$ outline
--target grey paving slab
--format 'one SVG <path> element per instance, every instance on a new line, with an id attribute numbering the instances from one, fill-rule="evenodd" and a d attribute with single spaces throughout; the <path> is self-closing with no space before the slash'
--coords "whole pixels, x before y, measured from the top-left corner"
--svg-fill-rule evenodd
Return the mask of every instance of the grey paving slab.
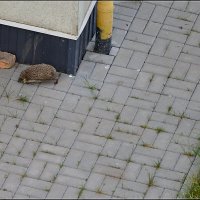
<path id="1" fill-rule="evenodd" d="M 173 1 L 115 1 L 113 34 L 111 51 L 109 55 L 94 53 L 95 36 L 88 46 L 76 76 L 72 77 L 62 73 L 57 85 L 47 83 L 24 85 L 17 82 L 20 72 L 29 66 L 20 64 L 15 68 L 1 71 L 0 77 L 0 198 L 81 198 L 85 199 L 90 198 L 156 198 L 163 199 L 176 197 L 183 187 L 185 177 L 190 175 L 192 170 L 197 168 L 199 161 L 193 156 L 187 156 L 188 152 L 197 145 L 199 136 L 200 104 L 199 100 L 200 94 L 199 84 L 200 76 L 200 57 L 199 42 L 200 6 L 199 2 Z M 22 103 L 15 99 L 22 95 L 28 97 L 28 102 Z M 152 186 L 149 187 L 149 178 L 153 179 Z"/>

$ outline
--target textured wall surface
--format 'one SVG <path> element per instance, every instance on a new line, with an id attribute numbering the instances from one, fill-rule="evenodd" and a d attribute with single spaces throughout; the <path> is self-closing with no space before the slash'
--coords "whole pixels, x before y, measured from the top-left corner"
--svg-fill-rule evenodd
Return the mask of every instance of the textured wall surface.
<path id="1" fill-rule="evenodd" d="M 0 1 L 0 19 L 2 19 L 10 21 L 38 27 L 61 32 L 73 35 L 78 35 L 78 27 L 81 27 L 82 22 L 87 12 L 88 8 L 90 4 L 90 1 L 83 2 L 73 1 Z"/>

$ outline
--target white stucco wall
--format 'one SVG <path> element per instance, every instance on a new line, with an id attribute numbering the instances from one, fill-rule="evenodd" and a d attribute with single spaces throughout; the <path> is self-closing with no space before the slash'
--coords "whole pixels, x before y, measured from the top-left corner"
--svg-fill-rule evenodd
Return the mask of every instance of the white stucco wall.
<path id="1" fill-rule="evenodd" d="M 84 20 L 85 16 L 92 1 L 0 1 L 0 19 L 27 25 L 47 29 L 53 31 L 61 32 L 63 33 L 77 36 Z"/>

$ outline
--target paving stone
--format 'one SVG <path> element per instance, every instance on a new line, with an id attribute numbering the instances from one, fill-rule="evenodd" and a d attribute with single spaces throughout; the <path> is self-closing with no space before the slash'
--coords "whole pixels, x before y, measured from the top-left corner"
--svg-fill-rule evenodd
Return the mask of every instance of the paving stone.
<path id="1" fill-rule="evenodd" d="M 61 100 L 63 100 L 65 96 L 65 93 L 63 92 L 58 91 L 46 88 L 40 87 L 39 87 L 36 92 L 35 95 L 39 95 L 42 96 L 56 99 Z"/>
<path id="2" fill-rule="evenodd" d="M 182 80 L 184 80 L 185 77 L 190 67 L 190 64 L 179 61 L 176 62 L 178 63 L 176 63 L 174 68 L 173 69 L 172 73 L 171 73 L 170 77 Z"/>
<path id="3" fill-rule="evenodd" d="M 182 119 L 179 124 L 178 129 L 177 127 L 176 133 L 179 134 L 189 136 L 191 131 L 192 131 L 192 130 L 194 126 L 195 122 L 194 120 L 186 119 Z"/>
<path id="4" fill-rule="evenodd" d="M 124 30 L 128 30 L 130 25 L 130 22 L 125 21 L 123 20 L 115 19 L 113 22 L 113 27 L 116 28 Z"/>
<path id="5" fill-rule="evenodd" d="M 98 158 L 98 157 L 97 155 L 92 153 L 86 152 L 83 156 L 81 162 L 80 160 L 80 164 L 78 166 L 79 168 L 87 171 L 91 171 L 95 164 Z"/>
<path id="6" fill-rule="evenodd" d="M 169 199 L 167 198 L 172 199 L 177 197 L 177 192 L 173 190 L 165 189 L 163 193 L 162 194 L 161 199 Z"/>
<path id="7" fill-rule="evenodd" d="M 171 140 L 172 136 L 172 134 L 168 133 L 161 133 L 163 134 L 159 134 L 156 139 L 153 145 L 154 147 L 159 149 L 166 150 Z"/>
<path id="8" fill-rule="evenodd" d="M 168 179 L 176 181 L 182 181 L 185 175 L 186 174 L 175 171 L 168 170 L 162 169 L 158 169 L 156 172 L 155 176 Z"/>
<path id="9" fill-rule="evenodd" d="M 114 19 L 118 19 L 123 20 L 128 22 L 132 22 L 132 17 L 128 16 L 122 14 L 114 13 Z"/>
<path id="10" fill-rule="evenodd" d="M 166 17 L 169 10 L 170 9 L 163 6 L 156 6 L 152 15 L 150 19 L 150 20 L 154 22 L 163 23 Z"/>
<path id="11" fill-rule="evenodd" d="M 137 13 L 136 17 L 143 19 L 149 20 L 150 17 L 153 12 L 153 11 L 155 7 L 154 5 L 144 2 L 143 2 L 138 12 Z"/>
<path id="12" fill-rule="evenodd" d="M 131 160 L 132 162 L 140 164 L 153 166 L 157 160 L 157 158 L 152 157 L 144 155 L 138 153 L 134 153 L 131 158 Z"/>
<path id="13" fill-rule="evenodd" d="M 79 70 L 77 71 L 77 75 L 75 76 L 78 76 L 89 77 L 94 69 L 95 65 L 95 63 L 91 61 L 91 62 L 83 60 L 82 60 L 80 65 L 79 66 Z"/>
<path id="14" fill-rule="evenodd" d="M 137 41 L 135 42 L 143 43 L 151 45 L 153 44 L 155 38 L 151 36 L 143 34 L 133 32 L 129 31 L 126 36 L 125 39 L 132 41 Z"/>
<path id="15" fill-rule="evenodd" d="M 163 29 L 161 30 L 160 31 L 158 35 L 158 37 L 170 40 L 181 43 L 185 43 L 187 39 L 187 36 L 185 35 L 170 31 L 168 31 Z"/>
<path id="16" fill-rule="evenodd" d="M 22 149 L 26 140 L 24 139 L 13 137 L 9 143 L 8 148 L 7 146 L 6 153 L 8 153 L 14 155 L 18 155 L 18 151 L 19 153 Z"/>
<path id="17" fill-rule="evenodd" d="M 117 188 L 114 193 L 114 197 L 115 196 L 125 199 L 126 198 L 131 198 L 140 199 L 144 197 L 145 196 L 141 193 L 136 192 L 120 188 Z"/>
<path id="18" fill-rule="evenodd" d="M 156 74 L 164 76 L 168 76 L 172 70 L 169 68 L 164 67 L 159 65 L 149 64 L 151 63 L 145 63 L 143 68 L 142 71 L 146 72 L 151 73 L 151 77 L 150 75 L 148 82 L 149 81 L 150 84 L 150 80 L 152 79 L 153 74 Z"/>
<path id="19" fill-rule="evenodd" d="M 200 78 L 200 74 L 198 68 L 199 70 L 199 66 L 191 64 L 191 66 L 185 78 L 186 80 L 197 83 L 198 82 Z"/>
<path id="20" fill-rule="evenodd" d="M 161 178 L 155 177 L 154 182 L 155 180 L 155 185 L 159 187 L 164 187 L 164 188 L 178 191 L 180 190 L 181 184 L 180 182 L 170 180 Z"/>
<path id="21" fill-rule="evenodd" d="M 122 43 L 127 32 L 126 30 L 119 29 L 114 27 L 113 29 L 112 38 L 112 46 L 119 47 L 120 47 Z"/>
<path id="22" fill-rule="evenodd" d="M 140 164 L 132 163 L 128 163 L 128 164 L 123 174 L 123 177 L 122 178 L 126 180 L 132 181 L 136 181 L 137 178 L 140 172 L 142 167 L 141 166 Z"/>
<path id="23" fill-rule="evenodd" d="M 116 91 L 113 97 L 113 101 L 120 104 L 125 104 L 126 101 L 131 91 L 131 90 L 130 88 L 126 88 L 121 86 L 119 86 Z"/>
<path id="24" fill-rule="evenodd" d="M 101 119 L 94 117 L 92 117 L 88 116 L 85 121 L 82 128 L 81 129 L 82 132 L 93 134 L 98 127 L 100 122 L 101 122 Z"/>
<path id="25" fill-rule="evenodd" d="M 199 64 L 199 59 L 200 61 L 199 56 L 192 55 L 190 54 L 181 53 L 179 57 L 179 60 L 183 62 L 189 63 L 197 65 Z"/>
<path id="26" fill-rule="evenodd" d="M 21 177 L 20 175 L 10 174 L 9 175 L 5 182 L 4 183 L 3 188 L 2 186 L 3 190 L 5 190 L 10 191 L 14 193 L 15 193 L 21 181 Z"/>
<path id="27" fill-rule="evenodd" d="M 114 122 L 112 121 L 107 120 L 103 119 L 102 119 L 97 129 L 96 128 L 96 133 L 94 129 L 94 131 L 96 135 L 102 136 L 106 136 L 110 135 L 112 129 L 114 125 Z"/>
<path id="28" fill-rule="evenodd" d="M 134 69 L 138 70 L 141 69 L 146 59 L 147 55 L 147 54 L 142 52 L 134 51 L 134 52 L 127 67 L 127 68 Z"/>
<path id="29" fill-rule="evenodd" d="M 24 167 L 25 167 L 25 168 L 29 166 L 31 162 L 31 159 L 24 158 L 19 156 L 15 156 L 10 154 L 3 153 L 5 154 L 2 156 L 2 162 L 8 163 L 12 165 L 15 165 L 21 167 L 19 166 Z"/>
<path id="30" fill-rule="evenodd" d="M 116 66 L 113 65 L 110 69 L 109 72 L 109 74 L 118 75 L 118 76 L 122 76 L 133 79 L 137 79 L 136 78 L 138 74 L 139 73 L 135 70 L 125 68 Z"/>
<path id="31" fill-rule="evenodd" d="M 122 47 L 125 48 L 132 50 L 139 51 L 146 53 L 148 53 L 150 49 L 151 46 L 147 44 L 141 43 L 135 41 L 127 40 L 125 39 L 122 44 Z"/>
<path id="32" fill-rule="evenodd" d="M 150 21 L 149 21 L 143 33 L 147 35 L 154 36 L 154 37 L 158 35 L 159 32 L 162 25 L 159 23 L 154 22 Z"/>
<path id="33" fill-rule="evenodd" d="M 18 191 L 18 192 L 22 194 L 31 196 L 35 198 L 40 198 L 44 199 L 46 197 L 47 193 L 48 192 L 39 189 L 35 189 L 30 187 L 24 186 L 19 186 Z"/>
<path id="34" fill-rule="evenodd" d="M 84 190 L 81 196 L 81 198 L 86 199 L 110 199 L 111 197 L 111 196 L 103 194 L 104 193 L 100 194 L 99 193 L 86 190 Z"/>
<path id="35" fill-rule="evenodd" d="M 66 188 L 65 186 L 58 184 L 54 183 L 56 184 L 53 184 L 46 198 L 50 199 L 61 198 L 62 198 L 65 192 Z"/>
<path id="36" fill-rule="evenodd" d="M 165 167 L 164 168 L 173 170 L 180 156 L 180 154 L 178 153 L 167 151 L 164 156 L 161 163 L 161 167 Z"/>
<path id="37" fill-rule="evenodd" d="M 13 195 L 11 192 L 0 190 L 0 197 L 3 199 L 11 199 Z"/>
<path id="38" fill-rule="evenodd" d="M 124 67 L 128 66 L 126 65 L 128 64 L 133 52 L 131 50 L 120 48 L 117 55 L 114 60 L 113 63 L 113 65 Z"/>
<path id="39" fill-rule="evenodd" d="M 154 55 L 163 56 L 165 55 L 165 53 L 167 50 L 170 44 L 170 41 L 165 39 L 157 38 L 156 38 L 154 43 L 151 49 L 150 53 Z"/>
<path id="40" fill-rule="evenodd" d="M 131 31 L 142 33 L 144 30 L 148 22 L 147 20 L 138 18 L 134 18 L 132 23 L 129 29 Z"/>
<path id="41" fill-rule="evenodd" d="M 189 169 L 191 165 L 191 161 L 187 156 L 183 155 L 181 155 L 175 167 L 175 171 L 176 170 L 180 172 L 187 172 Z"/>
<path id="42" fill-rule="evenodd" d="M 93 106 L 96 108 L 104 110 L 113 112 L 118 113 L 120 113 L 123 107 L 123 105 L 116 103 L 112 101 L 113 102 L 108 101 L 110 102 L 102 100 L 96 100 Z M 131 89 L 123 88 L 129 91 Z M 122 87 L 118 88 L 118 89 L 122 89 L 120 88 Z"/>
<path id="43" fill-rule="evenodd" d="M 109 83 L 114 84 L 119 86 L 120 85 L 126 87 L 132 87 L 135 81 L 134 79 L 121 76 L 116 75 L 108 74 L 105 80 L 106 83 Z"/>
<path id="44" fill-rule="evenodd" d="M 112 64 L 114 57 L 114 56 L 105 55 L 101 54 L 99 54 L 92 52 L 86 52 L 85 57 L 84 55 L 84 60 L 89 61 L 96 62 L 104 64 Z"/>
<path id="45" fill-rule="evenodd" d="M 161 93 L 167 81 L 167 77 L 160 75 L 155 74 L 155 75 L 153 74 L 150 80 L 151 80 L 151 82 L 148 88 L 148 91 L 156 93 L 159 93 L 157 94 Z"/>
<path id="46" fill-rule="evenodd" d="M 155 141 L 157 137 L 157 133 L 153 130 L 149 129 L 145 129 L 143 133 L 143 134 L 140 139 L 139 144 L 143 145 L 144 144 L 148 144 L 154 146 L 153 144 Z"/>
<path id="47" fill-rule="evenodd" d="M 124 107 L 120 115 L 120 121 L 126 123 L 132 124 L 132 122 L 137 112 L 137 109 L 132 107 L 133 106 L 124 106 Z"/>
<path id="48" fill-rule="evenodd" d="M 113 139 L 120 141 L 121 141 L 133 144 L 137 144 L 137 143 L 139 140 L 140 136 L 139 136 L 135 134 L 126 133 L 119 131 L 113 131 L 111 135 Z"/>
<path id="49" fill-rule="evenodd" d="M 116 158 L 123 160 L 127 160 L 131 157 L 134 147 L 132 144 L 126 143 L 122 143 L 120 147 L 116 156 Z"/>
<path id="50" fill-rule="evenodd" d="M 134 125 L 138 126 L 143 125 L 147 123 L 151 114 L 151 111 L 140 109 L 139 109 L 137 113 L 133 122 L 133 126 Z"/>
<path id="51" fill-rule="evenodd" d="M 64 166 L 65 167 L 62 167 L 59 173 L 60 174 L 67 176 L 73 177 L 81 179 L 87 179 L 89 176 L 89 172 L 88 172 L 84 170 L 76 169 Z"/>
<path id="52" fill-rule="evenodd" d="M 46 143 L 54 145 L 57 143 L 63 132 L 63 130 L 55 127 L 50 127 L 47 132 L 45 136 L 43 141 Z"/>
<path id="53" fill-rule="evenodd" d="M 26 175 L 32 178 L 39 178 L 41 174 L 44 169 L 45 165 L 45 162 L 40 160 L 33 160 L 28 169 L 26 174 L 28 174 Z"/>
<path id="54" fill-rule="evenodd" d="M 72 147 L 78 150 L 80 150 L 88 152 L 95 153 L 97 154 L 101 152 L 102 148 L 101 146 L 93 144 L 83 142 L 75 141 L 75 142 Z"/>
<path id="55" fill-rule="evenodd" d="M 100 189 L 103 181 L 105 177 L 104 175 L 95 173 L 91 173 L 89 177 L 85 187 L 87 187 L 85 188 L 91 190 L 96 191 L 98 189 Z"/>
<path id="56" fill-rule="evenodd" d="M 63 198 L 67 198 L 76 199 L 78 198 L 78 194 L 80 189 L 75 187 L 68 187 L 63 197 Z"/>
<path id="57" fill-rule="evenodd" d="M 135 82 L 134 87 L 134 88 L 138 89 L 145 90 L 147 89 L 150 83 L 150 79 L 152 78 L 152 73 L 140 72 Z"/>
<path id="58" fill-rule="evenodd" d="M 21 184 L 25 186 L 27 186 L 33 188 L 43 190 L 49 190 L 52 184 L 49 182 L 48 182 L 41 180 L 34 179 L 32 178 L 24 177 Z"/>
<path id="59" fill-rule="evenodd" d="M 80 98 L 80 96 L 71 94 L 69 93 L 67 93 L 64 100 L 61 105 L 60 108 L 63 110 L 73 111 L 75 108 Z"/>
<path id="60" fill-rule="evenodd" d="M 48 163 L 47 163 L 40 177 L 41 179 L 46 181 L 50 181 L 50 182 L 54 180 L 60 168 L 60 166 L 56 164 Z"/>
<path id="61" fill-rule="evenodd" d="M 125 13 L 126 16 L 130 16 L 134 17 L 135 16 L 136 10 L 132 9 L 133 8 L 126 7 L 115 5 L 114 12 L 115 13 L 121 14 L 124 15 Z"/>
<path id="62" fill-rule="evenodd" d="M 160 199 L 164 189 L 163 188 L 152 186 L 154 187 L 149 188 L 145 196 L 145 198 L 150 199 L 152 198 L 155 199 L 153 198 Z"/>
<path id="63" fill-rule="evenodd" d="M 107 166 L 96 164 L 93 170 L 94 172 L 109 176 L 116 177 L 116 178 L 120 178 L 123 172 L 123 170 L 121 169 L 108 166 Z"/>
<path id="64" fill-rule="evenodd" d="M 106 176 L 102 184 L 101 191 L 106 194 L 111 195 L 112 195 L 115 190 L 117 185 L 119 181 L 119 179 L 117 178 Z"/>
<path id="65" fill-rule="evenodd" d="M 35 153 L 36 153 L 37 150 L 40 144 L 40 143 L 33 141 L 29 141 L 28 139 L 25 143 L 21 152 L 21 156 L 25 157 L 26 158 L 33 158 Z"/>
<path id="66" fill-rule="evenodd" d="M 120 142 L 115 140 L 107 140 L 107 141 L 104 147 L 102 152 L 100 153 L 106 156 L 114 157 L 116 154 L 120 146 Z"/>
<path id="67" fill-rule="evenodd" d="M 184 16 L 182 19 L 181 17 L 173 18 L 169 16 L 165 19 L 165 22 L 164 23 L 168 25 L 180 27 L 180 26 L 185 29 L 190 30 L 191 30 L 192 26 L 193 26 L 193 22 L 192 22 L 189 20 L 185 20 Z"/>

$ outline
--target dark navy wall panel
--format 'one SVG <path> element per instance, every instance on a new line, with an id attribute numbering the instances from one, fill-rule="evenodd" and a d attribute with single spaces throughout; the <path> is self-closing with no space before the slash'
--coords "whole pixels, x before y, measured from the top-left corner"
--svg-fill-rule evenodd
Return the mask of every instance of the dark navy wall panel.
<path id="1" fill-rule="evenodd" d="M 89 42 L 92 38 L 96 30 L 96 6 L 95 6 L 83 31 L 79 38 L 77 40 L 73 40 L 31 31 L 13 27 L 0 24 L 0 51 L 4 51 L 9 52 L 15 54 L 18 62 L 24 64 L 35 64 L 44 63 L 52 65 L 59 71 L 64 73 L 71 74 L 75 75 L 78 69 L 78 67 L 86 51 L 86 48 Z"/>

